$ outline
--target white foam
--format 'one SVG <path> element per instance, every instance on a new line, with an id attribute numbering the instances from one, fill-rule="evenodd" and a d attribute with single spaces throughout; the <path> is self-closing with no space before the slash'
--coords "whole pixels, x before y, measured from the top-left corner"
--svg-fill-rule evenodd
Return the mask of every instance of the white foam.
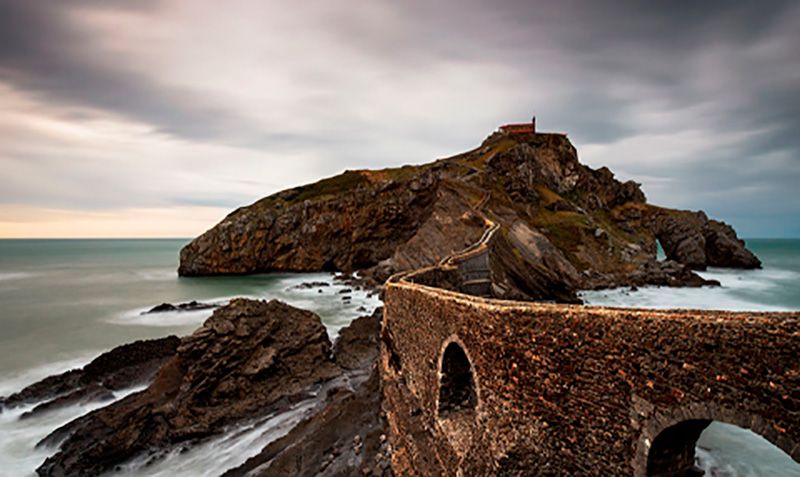
<path id="1" fill-rule="evenodd" d="M 39 381 L 49 376 L 63 373 L 72 369 L 79 368 L 91 361 L 95 357 L 101 353 L 97 351 L 95 352 L 86 352 L 55 362 L 42 365 L 26 370 L 5 375 L 0 378 L 0 396 L 7 396 L 20 390 L 29 385 Z"/>
<path id="2" fill-rule="evenodd" d="M 36 276 L 36 274 L 28 272 L 0 272 L 0 281 L 10 281 L 23 279 L 30 278 Z"/>
<path id="3" fill-rule="evenodd" d="M 382 302 L 376 295 L 369 296 L 371 292 L 364 290 L 358 290 L 333 279 L 333 274 L 323 273 L 277 275 L 262 291 L 244 295 L 228 296 L 199 300 L 208 303 L 225 304 L 233 298 L 240 297 L 255 299 L 278 299 L 296 307 L 317 313 L 326 327 L 331 340 L 336 338 L 340 329 L 348 325 L 354 319 L 373 312 L 376 307 L 381 306 Z M 188 326 L 199 326 L 213 313 L 213 309 L 190 311 L 163 312 L 148 314 L 142 314 L 152 306 L 132 309 L 106 320 L 111 323 L 129 326 L 171 327 Z M 327 282 L 329 286 L 309 288 L 301 288 L 297 286 L 309 282 Z M 342 299 L 346 296 L 350 297 L 349 303 Z M 345 293 L 348 288 L 352 290 Z"/>
<path id="4" fill-rule="evenodd" d="M 34 405 L 30 405 L 7 410 L 0 414 L 0 474 L 11 476 L 35 476 L 35 470 L 46 458 L 54 453 L 55 449 L 43 447 L 36 448 L 36 444 L 52 431 L 69 422 L 96 409 L 109 405 L 108 401 L 69 406 L 23 419 L 19 419 L 20 415 L 32 409 Z M 114 400 L 122 399 L 126 396 L 145 388 L 138 387 L 114 393 Z"/>
<path id="5" fill-rule="evenodd" d="M 172 268 L 159 268 L 157 269 L 146 269 L 137 271 L 136 275 L 144 280 L 149 281 L 167 281 L 176 280 L 178 276 L 176 269 Z"/>
<path id="6" fill-rule="evenodd" d="M 242 464 L 248 459 L 259 453 L 267 444 L 285 435 L 298 423 L 309 414 L 317 402 L 312 399 L 298 404 L 288 411 L 272 416 L 265 420 L 233 428 L 221 436 L 183 451 L 176 449 L 165 456 L 149 464 L 147 457 L 139 457 L 121 467 L 121 471 L 113 474 L 123 476 L 176 477 L 194 477 L 200 475 L 219 475 Z"/>
<path id="7" fill-rule="evenodd" d="M 735 311 L 788 311 L 789 309 L 756 301 L 750 300 L 722 287 L 682 288 L 656 287 L 642 287 L 633 292 L 626 288 L 594 291 L 584 291 L 579 294 L 587 305 L 595 305 L 615 307 L 626 307 L 664 309 L 719 309 Z"/>
<path id="8" fill-rule="evenodd" d="M 681 308 L 686 309 L 719 309 L 735 311 L 792 311 L 792 308 L 767 302 L 768 298 L 763 292 L 782 286 L 784 281 L 800 281 L 800 274 L 793 271 L 776 269 L 752 270 L 712 269 L 700 273 L 704 278 L 718 280 L 722 285 L 718 287 L 678 288 L 649 286 L 641 287 L 636 291 L 631 291 L 627 288 L 591 291 L 583 291 L 579 294 L 586 304 L 617 307 L 635 307 L 661 309 Z"/>
<path id="9" fill-rule="evenodd" d="M 120 325 L 133 326 L 168 327 L 176 327 L 193 325 L 198 327 L 208 318 L 213 314 L 213 308 L 199 310 L 183 311 L 171 311 L 152 313 L 146 313 L 151 307 L 130 310 L 108 319 L 107 322 Z M 227 304 L 228 299 L 217 299 L 208 302 L 218 304 L 221 306 Z"/>

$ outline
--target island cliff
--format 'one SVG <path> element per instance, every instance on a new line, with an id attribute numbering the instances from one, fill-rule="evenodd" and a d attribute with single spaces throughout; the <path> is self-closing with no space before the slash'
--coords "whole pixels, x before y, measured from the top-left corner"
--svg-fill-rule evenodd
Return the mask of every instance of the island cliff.
<path id="1" fill-rule="evenodd" d="M 729 225 L 708 218 L 704 213 L 668 209 L 649 205 L 637 182 L 620 182 L 607 167 L 595 170 L 580 163 L 575 148 L 565 135 L 557 134 L 495 132 L 473 151 L 423 165 L 380 170 L 349 171 L 313 184 L 282 191 L 234 212 L 181 250 L 180 275 L 242 274 L 275 271 L 357 271 L 377 286 L 393 273 L 429 266 L 478 240 L 490 224 L 497 224 L 499 233 L 490 246 L 493 250 L 490 266 L 495 277 L 513 277 L 493 290 L 494 297 L 577 302 L 577 289 L 649 284 L 674 286 L 711 284 L 692 272 L 710 266 L 758 268 L 761 264 Z M 656 262 L 657 240 L 662 245 L 668 260 Z"/>

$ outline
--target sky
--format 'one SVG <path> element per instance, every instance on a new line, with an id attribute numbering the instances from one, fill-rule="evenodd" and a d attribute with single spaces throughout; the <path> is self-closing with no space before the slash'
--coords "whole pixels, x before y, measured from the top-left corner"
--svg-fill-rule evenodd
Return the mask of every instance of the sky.
<path id="1" fill-rule="evenodd" d="M 500 124 L 527 121 L 535 112 L 539 129 L 569 133 L 582 162 L 594 167 L 608 166 L 620 179 L 640 182 L 651 204 L 704 211 L 733 225 L 744 237 L 800 237 L 800 1 L 608 1 L 355 0 L 294 2 L 263 0 L 0 0 L 0 237 L 192 237 L 211 227 L 231 210 L 277 191 L 352 169 L 419 164 L 474 148 Z"/>

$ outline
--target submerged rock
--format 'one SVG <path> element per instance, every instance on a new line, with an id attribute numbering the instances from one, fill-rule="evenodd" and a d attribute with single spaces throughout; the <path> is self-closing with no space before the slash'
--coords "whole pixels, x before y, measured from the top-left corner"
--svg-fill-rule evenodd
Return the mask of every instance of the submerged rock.
<path id="1" fill-rule="evenodd" d="M 258 454 L 240 466 L 223 473 L 223 477 L 238 477 L 303 476 L 312 477 L 359 476 L 387 477 L 392 475 L 389 444 L 386 438 L 387 430 L 385 421 L 381 413 L 380 377 L 376 367 L 368 379 L 351 389 L 340 389 L 331 396 L 326 406 L 311 417 L 298 424 L 285 436 L 269 444 Z"/>
<path id="2" fill-rule="evenodd" d="M 309 282 L 304 282 L 289 288 L 292 289 L 297 289 L 301 290 L 308 289 L 324 287 L 329 287 L 330 283 L 322 281 L 313 281 Z"/>
<path id="3" fill-rule="evenodd" d="M 163 303 L 141 313 L 142 314 L 149 314 L 180 311 L 192 311 L 212 309 L 220 306 L 220 304 L 214 303 L 206 303 L 198 302 L 193 300 L 193 301 L 175 305 L 168 303 Z"/>

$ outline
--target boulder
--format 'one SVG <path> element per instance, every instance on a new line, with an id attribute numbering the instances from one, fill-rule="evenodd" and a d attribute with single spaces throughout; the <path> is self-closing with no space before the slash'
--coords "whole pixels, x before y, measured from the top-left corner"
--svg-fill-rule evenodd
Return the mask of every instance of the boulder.
<path id="1" fill-rule="evenodd" d="M 164 452 L 179 444 L 186 444 L 221 433 L 228 425 L 286 409 L 290 404 L 313 394 L 315 385 L 342 373 L 331 357 L 331 346 L 324 328 L 317 315 L 274 300 L 269 302 L 238 299 L 219 309 L 193 334 L 180 340 L 176 354 L 163 365 L 148 388 L 80 418 L 55 431 L 43 440 L 42 444 L 56 445 L 60 442 L 59 451 L 44 462 L 36 471 L 41 475 L 98 475 L 137 455 Z"/>

